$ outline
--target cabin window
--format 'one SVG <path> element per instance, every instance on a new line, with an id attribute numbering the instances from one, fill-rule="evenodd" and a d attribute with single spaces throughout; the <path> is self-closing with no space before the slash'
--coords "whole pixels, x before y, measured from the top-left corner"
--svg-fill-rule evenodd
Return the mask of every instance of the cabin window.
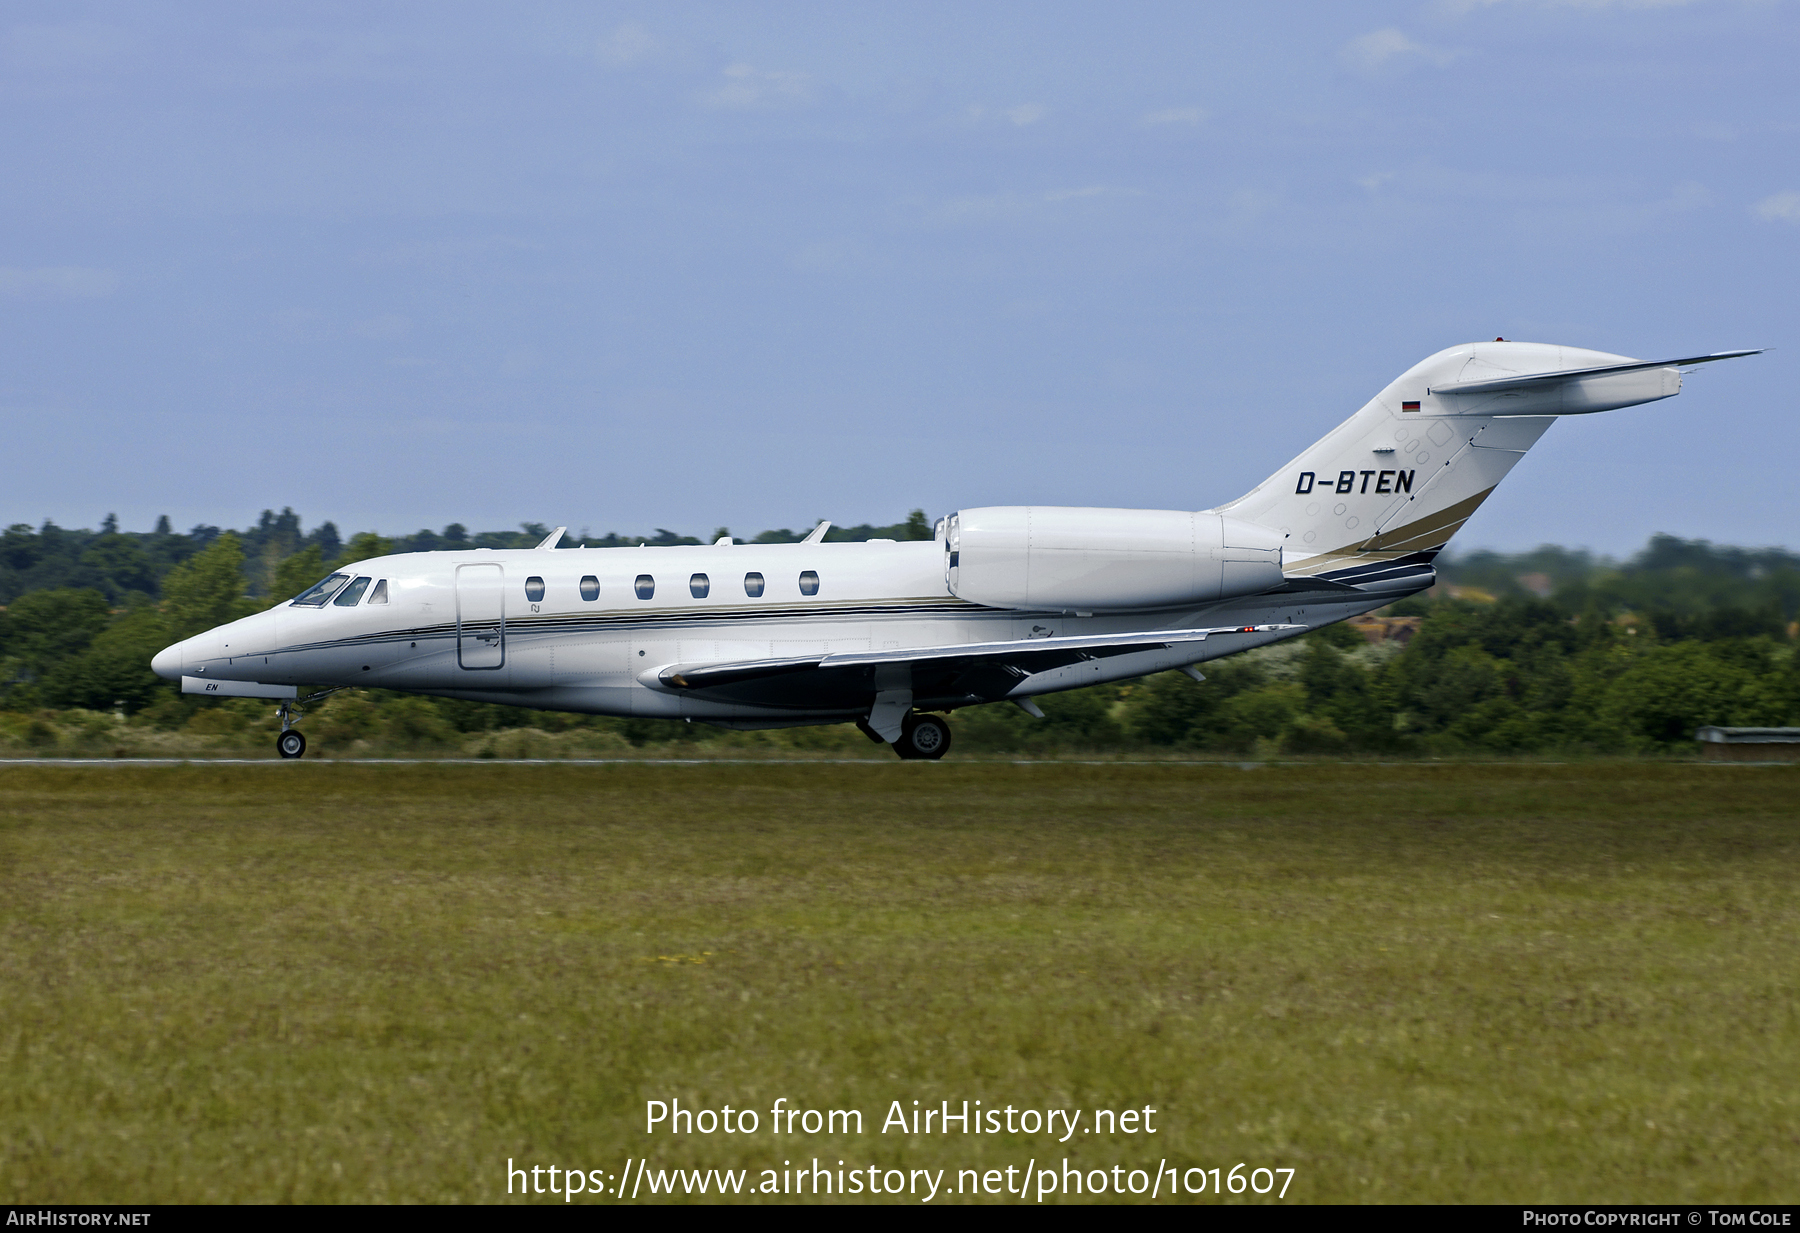
<path id="1" fill-rule="evenodd" d="M 366 602 L 371 605 L 388 603 L 388 582 L 385 578 L 377 581 Z"/>
<path id="2" fill-rule="evenodd" d="M 329 600 L 349 579 L 348 575 L 339 573 L 331 575 L 299 595 L 292 602 L 292 606 L 323 607 Z"/>
<path id="3" fill-rule="evenodd" d="M 708 576 L 702 572 L 691 575 L 690 582 L 690 591 L 692 596 L 697 599 L 704 599 L 709 595 L 710 585 Z"/>
<path id="4" fill-rule="evenodd" d="M 808 570 L 801 573 L 799 577 L 799 588 L 801 593 L 806 596 L 814 596 L 818 594 L 820 583 L 818 574 L 814 571 Z"/>
<path id="5" fill-rule="evenodd" d="M 583 576 L 580 581 L 580 595 L 583 600 L 591 602 L 598 599 L 600 592 L 600 583 L 596 576 Z"/>
<path id="6" fill-rule="evenodd" d="M 526 579 L 525 590 L 526 598 L 531 602 L 540 602 L 544 598 L 545 590 L 545 583 L 543 578 L 538 576 L 531 576 Z"/>
<path id="7" fill-rule="evenodd" d="M 744 588 L 746 595 L 753 598 L 760 597 L 764 594 L 765 584 L 764 576 L 759 572 L 750 572 L 745 575 L 744 582 Z"/>
<path id="8" fill-rule="evenodd" d="M 635 591 L 638 598 L 646 601 L 653 598 L 655 591 L 655 581 L 652 575 L 637 575 L 634 585 Z"/>
<path id="9" fill-rule="evenodd" d="M 368 587 L 371 581 L 369 577 L 363 576 L 357 578 L 337 596 L 333 602 L 335 606 L 355 606 L 361 599 L 364 592 Z"/>

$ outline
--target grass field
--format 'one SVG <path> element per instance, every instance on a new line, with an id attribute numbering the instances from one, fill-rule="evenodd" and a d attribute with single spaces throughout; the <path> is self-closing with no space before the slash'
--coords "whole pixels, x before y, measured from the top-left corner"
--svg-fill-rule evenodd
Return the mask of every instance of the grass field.
<path id="1" fill-rule="evenodd" d="M 945 1170 L 952 1202 L 958 1170 L 1054 1165 L 1295 1168 L 1287 1201 L 1793 1201 L 1800 1175 L 1800 768 L 1661 765 L 1090 766 L 962 763 L 818 765 L 0 767 L 0 1202 L 505 1200 L 508 1162 L 619 1173 L 629 1156 L 662 1167 L 781 1169 L 783 1161 Z M 882 1134 L 892 1100 L 1024 1108 L 1155 1108 L 1156 1134 Z M 761 1110 L 757 1134 L 645 1135 L 645 1101 Z M 862 1110 L 865 1133 L 771 1134 L 768 1111 L 778 1097 L 799 1108 Z"/>

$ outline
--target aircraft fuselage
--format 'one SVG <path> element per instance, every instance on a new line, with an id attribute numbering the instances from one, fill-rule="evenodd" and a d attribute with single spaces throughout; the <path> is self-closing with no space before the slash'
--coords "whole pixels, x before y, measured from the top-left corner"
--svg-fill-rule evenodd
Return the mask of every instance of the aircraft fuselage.
<path id="1" fill-rule="evenodd" d="M 915 705 L 949 707 L 1124 679 L 1244 650 L 1392 602 L 1394 592 L 1308 591 L 1151 611 L 1091 614 L 990 608 L 958 599 L 946 585 L 942 541 L 858 543 L 446 551 L 392 555 L 344 566 L 338 594 L 316 608 L 284 603 L 172 646 L 157 657 L 156 669 L 167 676 L 299 686 L 363 686 L 584 713 L 702 720 L 754 727 L 854 718 L 868 709 L 867 694 L 850 687 L 839 700 L 811 685 L 802 697 L 782 697 L 779 680 L 758 682 L 753 697 L 701 696 L 666 685 L 659 675 L 672 664 L 801 659 L 811 656 L 1191 628 L 1196 625 L 1285 623 L 1292 629 L 1247 634 L 1174 650 L 1142 651 L 1060 665 L 971 691 L 966 681 L 942 696 L 915 689 Z M 352 604 L 338 603 L 359 578 L 369 579 Z"/>

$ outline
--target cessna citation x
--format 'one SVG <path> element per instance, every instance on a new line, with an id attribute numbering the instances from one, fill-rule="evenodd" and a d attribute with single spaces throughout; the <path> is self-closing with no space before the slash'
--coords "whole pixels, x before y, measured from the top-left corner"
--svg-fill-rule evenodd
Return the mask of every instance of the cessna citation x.
<path id="1" fill-rule="evenodd" d="M 1588 350 L 1498 340 L 1448 348 L 1413 367 L 1317 443 L 1241 499 L 1202 512 L 1033 506 L 966 508 L 938 522 L 933 542 L 824 543 L 827 522 L 797 543 L 555 550 L 561 527 L 534 550 L 451 550 L 386 556 L 350 564 L 290 601 L 175 644 L 156 655 L 152 668 L 193 694 L 281 699 L 280 756 L 303 755 L 297 704 L 340 688 L 364 686 L 536 708 L 691 720 L 743 730 L 851 722 L 907 759 L 938 759 L 948 750 L 951 730 L 937 712 L 1007 700 L 1040 717 L 1034 696 L 1178 668 L 1202 680 L 1194 665 L 1359 615 L 1433 585 L 1435 556 L 1558 416 L 1603 412 L 1678 394 L 1684 366 L 1758 353 L 1741 351 L 1648 362 Z M 303 701 L 300 685 L 323 687 Z"/>

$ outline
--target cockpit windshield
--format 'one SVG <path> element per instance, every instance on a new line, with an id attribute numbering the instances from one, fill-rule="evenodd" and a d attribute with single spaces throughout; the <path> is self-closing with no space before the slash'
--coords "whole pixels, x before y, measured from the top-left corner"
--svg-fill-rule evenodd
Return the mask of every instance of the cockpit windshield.
<path id="1" fill-rule="evenodd" d="M 336 573 L 319 582 L 292 600 L 290 606 L 303 606 L 321 608 L 327 604 L 333 595 L 337 593 L 350 578 L 348 574 Z"/>

